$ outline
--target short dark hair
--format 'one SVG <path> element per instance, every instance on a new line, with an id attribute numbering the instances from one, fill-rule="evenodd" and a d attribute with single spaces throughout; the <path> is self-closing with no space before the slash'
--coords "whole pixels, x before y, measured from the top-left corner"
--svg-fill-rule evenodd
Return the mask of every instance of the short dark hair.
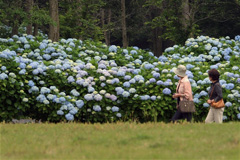
<path id="1" fill-rule="evenodd" d="M 219 80 L 220 74 L 216 69 L 212 69 L 208 71 L 209 78 L 210 77 L 211 77 L 213 81 L 214 80 Z"/>

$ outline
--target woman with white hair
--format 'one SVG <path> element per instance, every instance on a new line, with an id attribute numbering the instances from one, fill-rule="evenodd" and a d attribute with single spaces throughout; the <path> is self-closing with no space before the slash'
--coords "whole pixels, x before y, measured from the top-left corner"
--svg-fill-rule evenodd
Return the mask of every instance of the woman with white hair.
<path id="1" fill-rule="evenodd" d="M 191 101 L 193 100 L 192 91 L 191 85 L 187 75 L 186 74 L 186 67 L 183 65 L 179 65 L 178 67 L 173 69 L 173 71 L 180 79 L 177 86 L 176 93 L 171 97 L 176 98 L 177 98 L 177 110 L 173 117 L 172 117 L 171 121 L 174 122 L 177 120 L 182 119 L 187 119 L 187 120 L 189 123 L 192 119 L 192 113 L 190 112 L 181 112 L 179 108 L 179 105 L 180 101 L 187 100 Z"/>

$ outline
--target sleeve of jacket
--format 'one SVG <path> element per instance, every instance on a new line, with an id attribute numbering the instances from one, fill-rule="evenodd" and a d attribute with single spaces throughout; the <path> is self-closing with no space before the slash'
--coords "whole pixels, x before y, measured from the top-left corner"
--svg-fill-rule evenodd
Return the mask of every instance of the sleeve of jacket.
<path id="1" fill-rule="evenodd" d="M 215 85 L 215 91 L 217 95 L 217 97 L 213 100 L 216 102 L 217 102 L 223 98 L 222 91 L 222 89 L 220 85 Z"/>
<path id="2" fill-rule="evenodd" d="M 184 82 L 184 91 L 185 97 L 186 99 L 190 99 L 191 95 L 192 95 L 191 90 L 191 85 L 189 81 L 188 82 Z"/>

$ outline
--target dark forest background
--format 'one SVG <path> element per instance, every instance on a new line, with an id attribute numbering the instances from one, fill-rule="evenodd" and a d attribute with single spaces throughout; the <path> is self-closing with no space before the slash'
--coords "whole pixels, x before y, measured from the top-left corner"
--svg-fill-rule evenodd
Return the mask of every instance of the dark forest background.
<path id="1" fill-rule="evenodd" d="M 156 56 L 161 55 L 164 49 L 175 44 L 184 44 L 187 38 L 193 37 L 194 38 L 200 35 L 204 35 L 217 38 L 225 36 L 232 38 L 240 34 L 240 0 L 0 0 L 0 34 L 2 39 L 19 33 L 23 27 L 25 33 L 37 36 L 40 30 L 55 42 L 62 38 L 75 38 L 83 40 L 88 39 L 92 39 L 96 41 L 102 41 L 109 45 L 118 45 L 123 47 L 132 46 L 137 46 L 144 49 L 152 50 Z"/>

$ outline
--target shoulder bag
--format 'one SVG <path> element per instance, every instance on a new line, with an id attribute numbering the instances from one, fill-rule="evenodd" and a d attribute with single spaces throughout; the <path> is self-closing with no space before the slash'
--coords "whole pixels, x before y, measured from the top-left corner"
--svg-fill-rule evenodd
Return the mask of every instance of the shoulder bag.
<path id="1" fill-rule="evenodd" d="M 180 111 L 185 113 L 186 112 L 191 112 L 191 113 L 196 111 L 195 106 L 193 101 L 186 100 L 184 96 L 183 101 L 180 101 L 179 104 L 179 109 Z"/>
<path id="2" fill-rule="evenodd" d="M 223 99 L 222 99 L 217 102 L 212 102 L 211 105 L 213 108 L 219 109 L 225 107 L 225 105 Z M 215 84 L 211 92 L 210 98 L 211 97 L 214 90 L 215 85 L 218 85 L 216 84 Z"/>

